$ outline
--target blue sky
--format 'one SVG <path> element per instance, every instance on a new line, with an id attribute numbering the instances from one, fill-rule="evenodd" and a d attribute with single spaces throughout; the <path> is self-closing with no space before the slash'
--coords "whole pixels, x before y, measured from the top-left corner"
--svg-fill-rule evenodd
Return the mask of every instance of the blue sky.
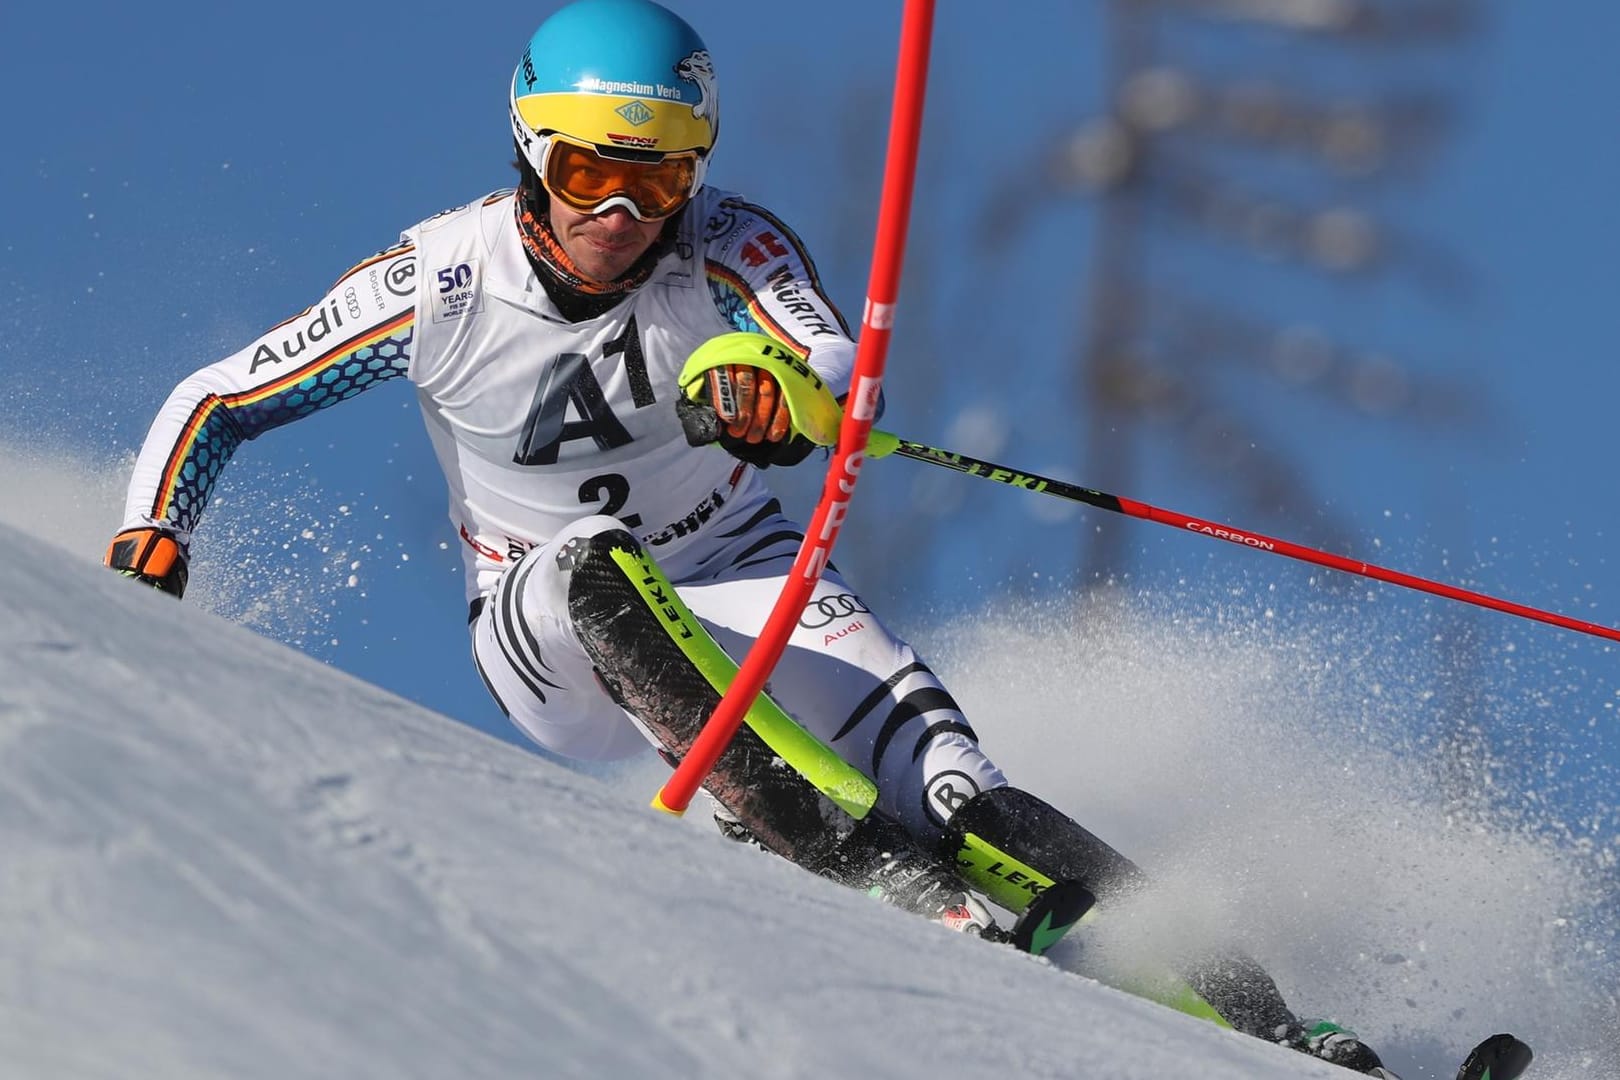
<path id="1" fill-rule="evenodd" d="M 12 376 L 13 403 L 0 434 L 111 456 L 131 451 L 172 383 L 313 301 L 346 268 L 422 217 L 511 182 L 503 95 L 513 62 L 549 5 L 435 6 L 408 1 L 384 6 L 12 5 L 0 18 L 0 89 L 9 105 L 0 192 L 10 213 L 0 247 L 0 366 Z M 1424 373 L 1476 386 L 1493 405 L 1487 426 L 1464 437 L 1415 436 L 1398 425 L 1352 421 L 1286 389 L 1216 372 L 1210 384 L 1261 417 L 1280 457 L 1312 478 L 1324 511 L 1352 524 L 1360 558 L 1596 621 L 1620 625 L 1620 575 L 1608 547 L 1620 528 L 1620 494 L 1611 478 L 1620 213 L 1620 144 L 1611 136 L 1620 76 L 1607 51 L 1620 32 L 1620 7 L 1594 0 L 1535 6 L 1495 0 L 1467 49 L 1446 59 L 1415 50 L 1376 61 L 1381 79 L 1451 89 L 1460 105 L 1456 128 L 1419 176 L 1376 188 L 1368 197 L 1409 236 L 1467 267 L 1467 293 L 1440 297 L 1409 270 L 1348 288 L 1303 284 L 1262 260 L 1166 228 L 1153 246 L 1154 266 L 1172 280 L 1207 283 L 1246 308 L 1319 320 L 1365 347 L 1413 357 Z M 884 426 L 947 447 L 965 412 L 987 409 L 1004 435 L 1003 460 L 1087 483 L 1066 363 L 1080 325 L 1093 213 L 1080 199 L 1043 201 L 994 256 L 969 239 L 1008 164 L 1039 162 L 1047 140 L 1099 109 L 1106 92 L 1100 3 L 1028 4 L 988 20 L 981 5 L 940 4 L 920 185 Z M 493 732 L 504 730 L 465 659 L 459 576 L 438 482 L 408 390 L 393 384 L 243 449 L 199 542 L 199 568 L 257 583 L 304 574 L 313 624 L 281 611 L 267 627 L 344 668 Z M 856 313 L 864 290 L 899 6 L 834 2 L 806 9 L 709 1 L 680 5 L 716 54 L 726 126 L 710 181 L 747 192 L 782 213 L 819 256 L 833 298 Z M 1076 542 L 1094 515 L 1042 516 L 1031 496 L 959 479 L 921 481 L 922 466 L 896 461 L 870 470 L 840 557 L 910 630 L 1013 589 L 1054 597 L 1073 592 Z M 1490 715 L 1534 740 L 1552 731 L 1573 754 L 1616 755 L 1614 649 L 1563 631 L 1488 614 L 1473 620 L 1475 668 L 1449 676 L 1419 658 L 1405 677 L 1457 699 L 1477 690 L 1499 703 Z M 1131 521 L 1138 585 L 1188 613 L 1266 608 L 1307 623 L 1325 609 L 1320 572 Z M 1121 495 L 1307 543 L 1313 521 L 1251 516 L 1191 461 L 1170 430 L 1135 434 L 1139 466 Z M 1317 64 L 1288 35 L 1176 31 L 1215 68 L 1275 70 L 1316 89 L 1352 89 L 1368 69 L 1324 49 Z M 1346 616 L 1361 652 L 1407 654 L 1458 617 L 1444 602 L 1376 586 Z M 926 534 L 950 536 L 925 559 L 910 558 Z"/>

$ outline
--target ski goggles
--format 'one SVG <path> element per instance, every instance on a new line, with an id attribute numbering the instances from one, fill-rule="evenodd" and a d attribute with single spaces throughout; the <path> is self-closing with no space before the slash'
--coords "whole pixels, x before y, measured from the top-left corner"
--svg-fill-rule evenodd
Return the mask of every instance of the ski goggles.
<path id="1" fill-rule="evenodd" d="M 655 160 L 631 160 L 604 156 L 592 147 L 552 134 L 546 152 L 542 181 L 547 191 L 569 207 L 583 213 L 601 213 L 615 206 L 623 206 L 641 221 L 654 221 L 669 217 L 682 207 L 694 192 L 698 169 L 698 156 L 696 150 L 661 155 Z"/>

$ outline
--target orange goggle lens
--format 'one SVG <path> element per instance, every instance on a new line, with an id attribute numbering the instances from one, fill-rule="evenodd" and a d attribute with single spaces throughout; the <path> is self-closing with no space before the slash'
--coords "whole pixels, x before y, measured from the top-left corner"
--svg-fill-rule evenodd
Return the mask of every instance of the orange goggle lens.
<path id="1" fill-rule="evenodd" d="M 667 155 L 655 162 L 633 162 L 603 157 L 593 149 L 554 138 L 547 157 L 544 184 L 548 191 L 573 209 L 583 212 L 594 212 L 610 199 L 621 196 L 632 204 L 636 216 L 642 220 L 657 220 L 673 214 L 690 197 L 696 169 L 696 154 L 690 151 Z"/>

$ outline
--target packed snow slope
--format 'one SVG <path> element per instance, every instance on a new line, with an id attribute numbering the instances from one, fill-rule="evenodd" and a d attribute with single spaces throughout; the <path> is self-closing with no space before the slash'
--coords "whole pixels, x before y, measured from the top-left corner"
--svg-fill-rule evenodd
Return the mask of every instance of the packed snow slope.
<path id="1" fill-rule="evenodd" d="M 657 774 L 648 765 L 595 777 L 568 769 L 429 712 L 210 614 L 114 576 L 87 560 L 0 525 L 0 916 L 0 1076 L 25 1078 L 634 1077 L 1084 1077 L 1258 1080 L 1345 1075 L 1323 1064 L 1186 1018 L 1038 960 L 948 932 L 720 838 L 693 815 L 675 820 L 646 808 Z M 1439 819 L 1401 826 L 1413 808 L 1364 819 L 1344 858 L 1383 860 L 1396 887 L 1336 897 L 1316 846 L 1290 843 L 1291 798 L 1321 807 L 1283 774 L 1213 796 L 1243 804 L 1245 861 L 1206 848 L 1234 888 L 1224 894 L 1194 853 L 1162 845 L 1169 924 L 1200 934 L 1218 922 L 1258 931 L 1257 944 L 1301 1006 L 1345 1009 L 1410 1077 L 1423 1076 L 1499 1025 L 1574 1050 L 1544 1055 L 1545 1075 L 1587 1075 L 1601 1063 L 1571 1038 L 1595 1004 L 1593 974 L 1549 938 L 1552 919 L 1581 919 L 1581 877 L 1554 848 L 1477 828 L 1423 844 Z M 1167 785 L 1196 774 L 1197 740 L 1178 747 L 1138 731 L 1146 744 L 1119 756 L 1119 814 L 1164 807 Z M 1151 903 L 1068 945 L 1057 961 L 1079 967 L 1156 923 Z M 1097 670 L 1143 660 L 1126 635 L 1114 634 Z M 1001 645 L 1026 663 L 1042 649 L 1034 635 Z M 1506 883 L 1474 892 L 1487 856 Z M 1444 898 L 1410 887 L 1438 874 Z M 1063 786 L 1029 754 L 1032 778 Z M 1391 938 L 1367 955 L 1367 934 Z M 1543 910 L 1553 890 L 1566 906 Z"/>

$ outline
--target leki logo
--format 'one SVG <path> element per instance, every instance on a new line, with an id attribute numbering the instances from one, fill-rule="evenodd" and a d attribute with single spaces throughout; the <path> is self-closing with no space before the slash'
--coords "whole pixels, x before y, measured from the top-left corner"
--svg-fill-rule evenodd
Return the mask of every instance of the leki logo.
<path id="1" fill-rule="evenodd" d="M 646 104 L 638 100 L 633 100 L 613 110 L 633 126 L 639 126 L 648 122 L 653 119 L 654 113 Z"/>

